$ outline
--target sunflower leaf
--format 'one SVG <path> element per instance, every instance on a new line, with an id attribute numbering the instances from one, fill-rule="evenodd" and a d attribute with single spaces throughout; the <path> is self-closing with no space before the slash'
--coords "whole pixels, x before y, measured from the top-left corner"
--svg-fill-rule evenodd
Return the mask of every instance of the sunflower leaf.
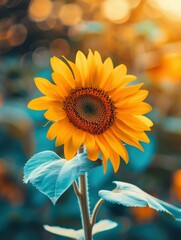
<path id="1" fill-rule="evenodd" d="M 81 235 L 78 229 L 78 231 L 73 229 L 67 228 L 63 228 L 58 226 L 54 226 L 44 225 L 44 229 L 47 231 L 60 236 L 68 237 L 72 239 L 76 239 L 81 240 L 83 239 L 82 233 Z"/>
<path id="2" fill-rule="evenodd" d="M 85 153 L 77 154 L 73 159 L 68 161 L 64 159 L 59 157 L 55 152 L 51 151 L 43 151 L 33 156 L 26 164 L 24 168 L 24 180 L 23 178 L 24 183 L 30 182 L 41 192 L 48 196 L 54 205 L 58 199 L 79 176 L 96 167 L 101 165 L 101 161 L 99 159 L 95 162 L 88 160 Z"/>
<path id="3" fill-rule="evenodd" d="M 103 219 L 105 220 L 102 220 L 98 222 L 95 224 L 94 223 L 92 234 L 93 232 L 93 236 L 94 235 L 98 233 L 112 229 L 118 226 L 118 225 L 117 223 L 107 219 Z"/>
<path id="4" fill-rule="evenodd" d="M 128 183 L 115 181 L 114 183 L 115 183 L 117 187 L 115 190 L 111 191 L 103 190 L 99 191 L 99 196 L 105 200 L 110 202 L 113 203 L 121 204 L 127 207 L 144 207 L 148 205 L 149 207 L 154 209 L 154 210 L 163 212 L 170 216 L 174 219 L 178 221 L 181 221 L 181 209 L 154 197 L 145 192 L 136 186 Z"/>
<path id="5" fill-rule="evenodd" d="M 47 230 L 47 231 L 57 235 L 62 236 L 68 237 L 74 239 L 83 240 L 84 238 L 84 231 L 83 229 L 77 230 L 65 228 L 60 227 L 56 226 L 54 226 L 44 225 L 45 230 Z M 94 224 L 92 232 L 92 235 L 115 228 L 118 224 L 115 222 L 105 219 L 106 220 L 102 220 L 95 224 Z"/>

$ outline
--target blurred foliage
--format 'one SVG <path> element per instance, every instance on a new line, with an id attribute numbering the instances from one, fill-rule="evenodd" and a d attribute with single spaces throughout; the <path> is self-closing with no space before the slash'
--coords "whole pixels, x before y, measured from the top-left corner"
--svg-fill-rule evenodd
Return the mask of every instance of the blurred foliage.
<path id="1" fill-rule="evenodd" d="M 92 208 L 98 198 L 97 192 L 102 188 L 112 189 L 112 180 L 130 182 L 139 186 L 147 192 L 166 201 L 179 206 L 181 202 L 180 172 L 181 166 L 181 75 L 180 71 L 181 61 L 181 30 L 180 26 L 181 18 L 180 13 L 181 9 L 180 0 L 169 1 L 157 0 L 77 0 L 71 1 L 67 0 L 13 0 L 1 0 L 0 5 L 0 143 L 0 209 L 1 213 L 0 226 L 0 240 L 25 240 L 32 239 L 36 240 L 47 239 L 55 240 L 60 238 L 47 232 L 43 228 L 43 224 L 66 227 L 75 227 L 80 230 L 79 209 L 72 189 L 68 190 L 62 197 L 55 206 L 42 194 L 37 191 L 31 186 L 26 186 L 22 183 L 24 163 L 35 153 L 46 150 L 53 150 L 62 155 L 62 146 L 55 149 L 54 144 L 46 139 L 47 123 L 43 116 L 43 112 L 29 111 L 26 106 L 28 101 L 39 94 L 35 89 L 33 78 L 41 75 L 51 80 L 51 74 L 49 62 L 50 56 L 55 55 L 59 57 L 63 55 L 73 60 L 78 49 L 86 54 L 89 48 L 100 52 L 103 57 L 111 57 L 116 65 L 122 63 L 127 65 L 129 73 L 133 73 L 138 76 L 138 81 L 145 83 L 144 87 L 151 91 L 147 100 L 154 108 L 150 116 L 155 124 L 151 134 L 151 144 L 144 146 L 145 152 L 136 152 L 134 148 L 128 147 L 130 155 L 130 165 L 122 164 L 118 173 L 114 174 L 110 165 L 109 171 L 104 175 L 101 167 L 91 171 L 89 178 L 89 186 L 92 198 L 89 200 Z M 106 204 L 101 207 L 98 217 L 99 220 L 106 218 L 116 221 L 120 226 L 109 232 L 97 235 L 95 239 L 111 239 L 114 233 L 114 239 L 135 240 L 151 240 L 153 231 L 156 239 L 163 240 L 177 239 L 181 232 L 181 225 L 153 212 L 148 212 L 148 208 L 131 210 L 120 206 Z"/>

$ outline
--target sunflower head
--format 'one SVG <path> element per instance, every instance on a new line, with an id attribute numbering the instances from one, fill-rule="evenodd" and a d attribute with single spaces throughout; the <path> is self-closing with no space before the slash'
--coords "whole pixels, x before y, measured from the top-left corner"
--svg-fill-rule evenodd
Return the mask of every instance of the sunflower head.
<path id="1" fill-rule="evenodd" d="M 87 155 L 89 160 L 96 161 L 100 153 L 102 154 L 102 160 L 105 172 L 108 159 L 110 160 L 116 173 L 120 164 L 120 156 L 127 164 L 128 160 L 128 154 L 124 144 L 131 145 L 143 150 L 140 141 L 149 143 L 149 140 L 144 131 L 149 131 L 152 124 L 151 120 L 143 115 L 151 111 L 151 106 L 143 101 L 147 97 L 148 91 L 140 89 L 143 84 L 127 85 L 137 79 L 132 75 L 127 75 L 127 71 L 126 66 L 122 64 L 114 67 L 111 59 L 109 57 L 103 62 L 100 55 L 97 51 L 93 52 L 89 51 L 87 58 L 79 50 L 74 63 L 64 58 L 64 62 L 56 57 L 51 58 L 52 74 L 53 84 L 43 78 L 35 78 L 35 83 L 38 88 L 44 95 L 29 102 L 28 107 L 35 110 L 46 110 L 44 117 L 52 123 L 47 133 L 47 138 L 51 140 L 56 139 L 56 146 L 64 144 L 64 154 L 66 159 L 69 160 L 73 158 L 82 144 L 87 148 Z"/>

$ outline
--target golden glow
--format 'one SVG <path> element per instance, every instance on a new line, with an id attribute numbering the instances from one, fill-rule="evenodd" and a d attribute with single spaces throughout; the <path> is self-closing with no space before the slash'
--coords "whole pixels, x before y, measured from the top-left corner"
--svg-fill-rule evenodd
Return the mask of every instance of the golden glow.
<path id="1" fill-rule="evenodd" d="M 150 79 L 156 83 L 161 85 L 162 86 L 168 85 L 169 86 L 176 84 L 179 84 L 181 81 L 181 70 L 180 72 L 181 66 L 181 54 L 175 53 L 168 53 L 170 54 L 165 54 L 160 60 L 158 63 L 158 65 L 154 67 L 147 70 L 147 72 L 150 76 Z"/>
<path id="2" fill-rule="evenodd" d="M 176 170 L 173 174 L 172 179 L 172 184 L 171 188 L 173 193 L 179 202 L 181 202 L 181 169 Z"/>
<path id="3" fill-rule="evenodd" d="M 49 0 L 33 0 L 30 2 L 29 9 L 29 14 L 31 18 L 35 21 L 39 22 L 40 21 L 46 20 L 50 15 L 52 11 L 53 7 L 53 5 L 51 1 Z"/>
<path id="4" fill-rule="evenodd" d="M 129 3 L 131 8 L 135 8 L 140 4 L 141 0 L 128 0 Z"/>
<path id="5" fill-rule="evenodd" d="M 166 17 L 174 19 L 178 19 L 181 20 L 181 1 L 179 0 L 149 0 L 149 4 L 152 6 L 156 7 L 162 11 L 165 15 Z"/>
<path id="6" fill-rule="evenodd" d="M 147 206 L 143 208 L 137 207 L 135 207 L 131 208 L 131 211 L 136 221 L 140 223 L 144 223 L 152 221 L 155 215 L 155 211 L 151 208 L 148 206 Z"/>
<path id="7" fill-rule="evenodd" d="M 158 8 L 155 8 L 155 4 L 154 6 L 149 3 L 151 2 L 148 2 L 144 4 L 143 9 L 143 14 L 149 18 L 151 19 L 155 19 L 160 18 L 162 14 L 161 11 L 160 12 Z M 153 13 L 154 10 L 154 15 Z"/>
<path id="8" fill-rule="evenodd" d="M 127 1 L 123 0 L 105 0 L 102 5 L 102 11 L 105 17 L 111 21 L 116 22 L 118 22 L 125 19 L 127 20 L 129 18 L 130 12 L 130 7 Z"/>
<path id="9" fill-rule="evenodd" d="M 80 7 L 78 5 L 74 4 L 67 4 L 65 5 L 60 9 L 59 16 L 64 25 L 72 26 L 75 25 L 81 21 L 82 17 L 82 11 Z"/>

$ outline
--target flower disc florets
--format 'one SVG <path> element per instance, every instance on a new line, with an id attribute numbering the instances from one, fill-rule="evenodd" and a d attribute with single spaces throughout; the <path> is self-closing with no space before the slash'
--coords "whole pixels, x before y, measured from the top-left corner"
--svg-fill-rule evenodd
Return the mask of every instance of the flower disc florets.
<path id="1" fill-rule="evenodd" d="M 112 100 L 110 98 L 103 90 L 91 87 L 86 87 L 84 88 L 80 88 L 73 90 L 69 96 L 66 99 L 64 103 L 64 107 L 70 122 L 76 127 L 92 134 L 101 134 L 109 128 L 112 124 L 114 122 L 115 110 Z"/>

